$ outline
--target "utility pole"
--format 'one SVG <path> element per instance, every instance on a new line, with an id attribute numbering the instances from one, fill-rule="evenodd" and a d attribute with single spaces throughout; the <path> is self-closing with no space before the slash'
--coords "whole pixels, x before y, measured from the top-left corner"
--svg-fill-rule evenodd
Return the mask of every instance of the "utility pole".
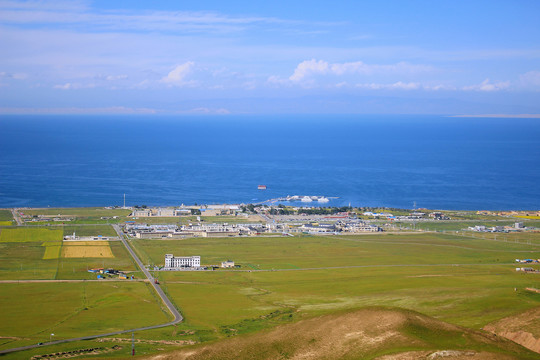
<path id="1" fill-rule="evenodd" d="M 134 336 L 134 332 L 132 332 L 132 356 L 136 355 L 135 354 L 135 349 Z"/>
<path id="2" fill-rule="evenodd" d="M 413 229 L 416 230 L 416 218 L 415 220 L 416 215 L 413 215 Z M 413 213 L 416 213 L 416 201 L 414 201 L 413 204 Z"/>

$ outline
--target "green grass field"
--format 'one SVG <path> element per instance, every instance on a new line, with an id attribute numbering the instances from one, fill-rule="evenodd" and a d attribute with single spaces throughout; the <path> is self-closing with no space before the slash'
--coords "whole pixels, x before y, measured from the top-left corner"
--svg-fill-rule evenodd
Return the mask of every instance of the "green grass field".
<path id="1" fill-rule="evenodd" d="M 41 228 L 23 227 L 17 228 L 3 228 L 0 233 L 0 243 L 5 242 L 43 242 L 52 241 L 54 242 L 61 241 L 63 237 L 63 233 L 62 230 L 56 229 Z"/>
<path id="2" fill-rule="evenodd" d="M 2 320 L 0 324 L 0 336 L 13 338 L 0 338 L 0 349 L 2 349 L 48 341 L 51 333 L 55 333 L 54 338 L 59 339 L 120 330 L 162 323 L 168 320 L 170 315 L 166 313 L 156 301 L 148 284 L 137 282 L 108 282 L 53 283 L 34 283 L 0 284 L 0 303 L 2 307 Z"/>
<path id="3" fill-rule="evenodd" d="M 150 340 L 192 340 L 203 342 L 247 334 L 319 316 L 352 311 L 374 306 L 412 310 L 452 324 L 477 329 L 497 320 L 540 306 L 540 294 L 525 291 L 526 287 L 540 288 L 540 275 L 515 272 L 515 258 L 540 258 L 540 233 L 504 234 L 517 237 L 513 241 L 491 238 L 472 238 L 453 234 L 412 232 L 408 234 L 388 234 L 344 236 L 249 237 L 235 238 L 193 238 L 178 240 L 155 240 L 135 239 L 129 240 L 144 264 L 163 265 L 166 252 L 181 256 L 201 255 L 202 264 L 217 264 L 230 258 L 242 267 L 238 270 L 155 272 L 163 288 L 184 315 L 186 321 L 175 327 L 142 332 L 138 338 Z M 40 283 L 0 284 L 0 308 L 8 310 L 0 323 L 0 336 L 22 338 L 17 340 L 0 338 L 0 347 L 36 342 L 53 332 L 59 336 L 66 337 L 95 333 L 94 329 L 111 329 L 165 321 L 166 316 L 159 301 L 145 283 L 96 281 L 84 283 Z M 109 267 L 130 271 L 137 269 L 120 241 L 108 242 L 115 258 L 66 258 L 59 256 L 59 237 L 76 227 L 66 226 L 55 230 L 44 228 L 4 228 L 0 234 L 0 279 L 95 279 L 95 275 L 87 272 L 88 267 Z M 42 302 L 47 316 L 31 324 L 37 310 L 36 301 Z M 63 345 L 21 354 L 41 354 L 71 347 Z M 126 348 L 116 354 L 98 355 L 102 358 L 128 357 Z M 149 353 L 171 345 L 141 345 Z M 93 231 L 99 227 L 85 226 L 80 231 Z M 17 315 L 22 317 L 18 324 L 13 320 Z"/>
<path id="4" fill-rule="evenodd" d="M 113 258 L 68 258 L 60 257 L 63 245 L 62 239 L 63 233 L 62 229 L 35 228 L 29 227 L 18 227 L 16 228 L 4 228 L 0 234 L 0 279 L 10 280 L 25 279 L 42 279 L 46 280 L 59 279 L 95 279 L 97 275 L 87 272 L 88 269 L 100 267 L 111 268 L 134 272 L 135 276 L 139 278 L 139 274 L 131 258 L 120 241 L 112 241 L 108 243 L 114 256 Z"/>
<path id="5" fill-rule="evenodd" d="M 69 215 L 86 218 L 91 217 L 105 217 L 120 216 L 124 217 L 128 216 L 132 211 L 128 209 L 116 209 L 94 208 L 46 208 L 42 209 L 24 209 L 20 211 L 25 214 L 30 216 L 39 215 L 48 215 L 52 216 L 59 215 Z"/>
<path id="6" fill-rule="evenodd" d="M 502 242 L 506 242 L 510 243 L 512 242 L 525 244 L 529 245 L 533 248 L 537 248 L 540 244 L 540 233 L 526 232 L 517 232 L 513 233 L 469 233 L 468 235 L 480 238 L 496 240 Z"/>
<path id="7" fill-rule="evenodd" d="M 13 219 L 12 215 L 11 210 L 4 209 L 0 209 L 0 222 L 11 222 Z"/>
<path id="8" fill-rule="evenodd" d="M 540 227 L 540 221 L 519 219 L 513 220 L 495 220 L 470 221 L 417 221 L 414 226 L 414 228 L 419 229 L 435 231 L 447 230 L 458 231 L 465 230 L 469 227 L 479 225 L 485 225 L 486 227 L 503 226 L 513 226 L 517 222 L 523 222 L 525 226 L 536 227 Z M 413 222 L 395 222 L 394 225 L 400 226 L 413 228 Z"/>
<path id="9" fill-rule="evenodd" d="M 88 269 L 97 268 L 111 268 L 126 271 L 134 274 L 136 278 L 141 278 L 143 275 L 139 273 L 139 272 L 128 253 L 120 241 L 111 241 L 109 245 L 115 258 L 66 258 L 62 257 L 57 260 L 58 264 L 57 269 L 56 279 L 96 279 L 96 275 L 92 273 L 87 272 Z"/>
<path id="10" fill-rule="evenodd" d="M 475 328 L 479 328 L 492 321 L 540 305 L 540 295 L 523 291 L 525 287 L 540 287 L 540 276 L 515 272 L 514 259 L 522 257 L 540 257 L 540 248 L 532 248 L 522 243 L 509 243 L 439 234 L 411 234 L 407 235 L 376 235 L 331 237 L 241 238 L 166 240 L 131 240 L 145 262 L 163 265 L 163 255 L 168 252 L 180 256 L 201 255 L 203 264 L 216 264 L 230 257 L 246 271 L 182 272 L 158 272 L 161 282 L 186 316 L 186 323 L 196 329 L 209 331 L 216 337 L 228 335 L 224 330 L 230 327 L 248 332 L 276 324 L 262 319 L 275 312 L 293 311 L 294 318 L 330 313 L 335 311 L 382 305 L 415 310 L 454 324 Z M 310 268 L 321 268 L 316 270 L 294 270 Z M 254 269 L 265 269 L 270 271 L 259 272 Z"/>
<path id="11" fill-rule="evenodd" d="M 63 230 L 63 235 L 72 235 L 74 231 L 77 236 L 96 236 L 100 235 L 105 236 L 116 237 L 117 235 L 115 231 L 111 225 L 82 225 L 78 226 L 70 225 L 66 225 L 61 227 Z"/>
<path id="12" fill-rule="evenodd" d="M 405 235 L 390 235 L 329 236 L 281 237 L 218 238 L 195 238 L 179 240 L 149 240 L 135 239 L 131 240 L 144 262 L 154 264 L 163 264 L 165 253 L 172 253 L 178 256 L 201 255 L 203 264 L 218 264 L 224 260 L 230 259 L 242 265 L 244 269 L 288 269 L 367 265 L 412 265 L 468 263 L 508 263 L 521 256 L 532 257 L 539 249 L 531 249 L 519 243 L 508 243 L 433 233 L 424 234 L 413 233 Z"/>
<path id="13" fill-rule="evenodd" d="M 58 215 L 65 215 L 72 216 L 74 220 L 68 221 L 60 222 L 50 221 L 43 221 L 27 222 L 26 225 L 47 225 L 56 226 L 64 224 L 107 224 L 122 223 L 130 218 L 126 218 L 132 211 L 128 209 L 116 209 L 94 208 L 48 208 L 46 209 L 23 209 L 19 211 L 26 215 L 31 216 L 44 215 L 52 218 Z M 112 217 L 109 219 L 101 219 L 101 217 Z M 118 217 L 117 219 L 113 219 L 114 215 Z"/>

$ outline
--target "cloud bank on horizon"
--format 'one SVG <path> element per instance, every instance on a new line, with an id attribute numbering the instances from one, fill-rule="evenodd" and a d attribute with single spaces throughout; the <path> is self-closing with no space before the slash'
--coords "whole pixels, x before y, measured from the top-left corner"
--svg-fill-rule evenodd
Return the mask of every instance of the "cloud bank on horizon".
<path id="1" fill-rule="evenodd" d="M 147 1 L 24 1 L 0 0 L 0 47 L 4 50 L 0 62 L 0 113 L 128 113 L 192 113 L 213 114 L 244 113 L 433 113 L 441 114 L 480 113 L 540 113 L 540 2 L 526 0 L 508 1 L 476 1 L 469 4 L 452 1 L 348 1 L 317 6 L 311 1 L 275 2 L 261 6 L 248 1 L 151 2 Z"/>

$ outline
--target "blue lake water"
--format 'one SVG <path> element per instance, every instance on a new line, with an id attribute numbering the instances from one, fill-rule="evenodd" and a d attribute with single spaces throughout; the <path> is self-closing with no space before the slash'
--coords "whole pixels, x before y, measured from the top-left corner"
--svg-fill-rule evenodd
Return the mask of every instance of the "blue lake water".
<path id="1" fill-rule="evenodd" d="M 340 197 L 327 204 L 413 208 L 413 201 L 419 207 L 453 209 L 540 209 L 540 119 L 454 118 L 431 116 L 285 116 L 227 116 L 205 117 L 141 116 L 0 116 L 0 207 L 93 206 L 122 205 L 124 192 L 129 205 L 172 205 L 200 203 L 247 203 L 289 195 L 320 195 Z M 267 191 L 256 190 L 259 184 L 267 185 Z"/>

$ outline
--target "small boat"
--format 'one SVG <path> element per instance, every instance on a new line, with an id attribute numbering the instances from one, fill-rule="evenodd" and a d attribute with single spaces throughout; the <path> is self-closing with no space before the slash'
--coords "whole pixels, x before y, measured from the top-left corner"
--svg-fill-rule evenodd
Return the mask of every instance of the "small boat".
<path id="1" fill-rule="evenodd" d="M 265 185 L 258 185 L 258 190 L 266 190 L 267 188 L 267 186 Z"/>

